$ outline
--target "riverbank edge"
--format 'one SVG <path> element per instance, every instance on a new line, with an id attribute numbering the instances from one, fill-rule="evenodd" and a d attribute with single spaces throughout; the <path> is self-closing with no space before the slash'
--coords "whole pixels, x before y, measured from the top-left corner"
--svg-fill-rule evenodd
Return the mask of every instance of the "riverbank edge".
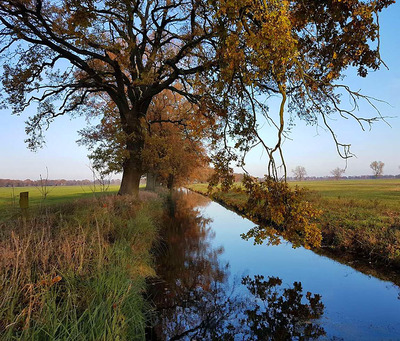
<path id="1" fill-rule="evenodd" d="M 396 264 L 390 263 L 385 259 L 376 258 L 372 259 L 366 255 L 370 255 L 367 251 L 364 253 L 360 253 L 350 249 L 346 250 L 341 247 L 335 248 L 335 245 L 328 245 L 324 239 L 324 231 L 322 231 L 323 236 L 321 248 L 311 248 L 312 251 L 318 255 L 330 258 L 342 264 L 347 265 L 369 276 L 373 276 L 385 281 L 391 282 L 400 287 L 400 264 Z M 249 220 L 256 224 L 261 225 L 266 222 L 264 222 L 260 219 L 255 218 L 247 214 L 243 208 L 242 204 L 239 206 L 225 200 L 221 197 L 216 195 L 216 193 L 210 193 L 192 188 L 191 186 L 187 186 L 186 189 L 198 194 L 209 198 L 215 202 Z"/>
<path id="2" fill-rule="evenodd" d="M 142 191 L 140 201 L 131 197 L 109 196 L 69 202 L 32 211 L 29 217 L 19 217 L 10 221 L 0 222 L 0 251 L 3 256 L 0 263 L 0 340 L 74 340 L 78 339 L 93 340 L 106 339 L 145 340 L 145 330 L 152 318 L 153 307 L 145 300 L 146 279 L 155 276 L 153 250 L 158 241 L 161 217 L 164 211 L 164 200 L 163 195 Z"/>

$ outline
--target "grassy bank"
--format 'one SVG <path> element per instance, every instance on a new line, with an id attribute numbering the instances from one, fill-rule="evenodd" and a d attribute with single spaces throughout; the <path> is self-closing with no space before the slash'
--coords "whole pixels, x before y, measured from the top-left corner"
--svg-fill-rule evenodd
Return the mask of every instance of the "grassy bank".
<path id="1" fill-rule="evenodd" d="M 370 262 L 377 262 L 381 264 L 388 264 L 395 267 L 400 267 L 400 180 L 370 180 L 360 181 L 345 180 L 341 181 L 319 181 L 295 183 L 289 183 L 293 186 L 297 185 L 311 189 L 307 194 L 307 200 L 323 212 L 318 221 L 318 225 L 321 230 L 323 238 L 322 243 L 322 249 L 337 254 L 345 254 L 350 255 L 356 259 L 364 259 Z M 214 199 L 237 211 L 241 209 L 245 216 L 243 209 L 247 200 L 246 194 L 232 191 L 227 193 L 218 192 L 212 195 Z M 207 190 L 207 184 L 197 184 L 190 187 L 195 191 L 205 194 Z"/>
<path id="2" fill-rule="evenodd" d="M 158 234 L 156 224 L 162 211 L 162 205 L 156 195 L 144 192 L 139 201 L 128 197 L 105 196 L 39 207 L 30 213 L 30 217 L 24 220 L 21 216 L 0 223 L 0 320 L 0 340 L 143 340 L 149 308 L 142 296 L 145 286 L 145 278 L 154 274 L 150 250 Z"/>

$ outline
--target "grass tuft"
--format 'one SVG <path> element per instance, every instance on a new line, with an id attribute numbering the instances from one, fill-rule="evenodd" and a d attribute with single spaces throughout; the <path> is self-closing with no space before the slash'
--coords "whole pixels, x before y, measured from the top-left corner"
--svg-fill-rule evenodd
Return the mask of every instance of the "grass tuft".
<path id="1" fill-rule="evenodd" d="M 146 314 L 150 309 L 142 296 L 145 289 L 145 278 L 155 275 L 150 250 L 157 236 L 157 228 L 155 222 L 162 210 L 160 202 L 152 194 L 142 194 L 142 200 L 135 200 L 130 197 L 103 196 L 61 205 L 53 205 L 33 211 L 27 220 L 20 217 L 0 223 L 0 324 L 0 340 L 144 340 L 145 328 L 149 318 Z"/>

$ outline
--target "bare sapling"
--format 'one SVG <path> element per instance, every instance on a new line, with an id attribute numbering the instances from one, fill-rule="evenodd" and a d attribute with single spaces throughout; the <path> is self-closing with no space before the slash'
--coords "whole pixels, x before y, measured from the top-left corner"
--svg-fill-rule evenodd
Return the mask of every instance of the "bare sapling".
<path id="1" fill-rule="evenodd" d="M 97 191 L 96 185 L 100 186 L 99 187 L 99 192 L 104 193 L 108 191 L 111 183 L 111 179 L 109 174 L 102 169 L 100 169 L 96 167 L 91 164 L 87 167 L 91 170 L 93 179 L 92 183 L 89 187 L 94 196 Z"/>
<path id="2" fill-rule="evenodd" d="M 48 168 L 46 165 L 46 176 L 44 179 L 40 173 L 39 179 L 39 183 L 36 187 L 39 191 L 41 195 L 41 200 L 43 201 L 47 199 L 48 195 L 50 192 L 48 176 L 49 176 Z"/>

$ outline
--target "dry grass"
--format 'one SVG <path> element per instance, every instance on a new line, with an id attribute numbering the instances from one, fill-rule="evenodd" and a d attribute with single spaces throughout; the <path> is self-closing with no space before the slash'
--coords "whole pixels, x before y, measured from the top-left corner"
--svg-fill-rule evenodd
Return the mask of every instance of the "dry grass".
<path id="1" fill-rule="evenodd" d="M 43 208 L 27 218 L 20 217 L 0 224 L 0 338 L 6 340 L 22 339 L 37 340 L 70 340 L 83 339 L 87 340 L 114 339 L 143 339 L 146 320 L 144 314 L 144 302 L 140 292 L 144 290 L 144 281 L 146 277 L 154 275 L 151 256 L 149 251 L 157 235 L 157 230 L 153 221 L 161 209 L 155 194 L 143 193 L 140 201 L 127 197 L 108 196 L 96 199 L 87 199 L 57 207 Z"/>

